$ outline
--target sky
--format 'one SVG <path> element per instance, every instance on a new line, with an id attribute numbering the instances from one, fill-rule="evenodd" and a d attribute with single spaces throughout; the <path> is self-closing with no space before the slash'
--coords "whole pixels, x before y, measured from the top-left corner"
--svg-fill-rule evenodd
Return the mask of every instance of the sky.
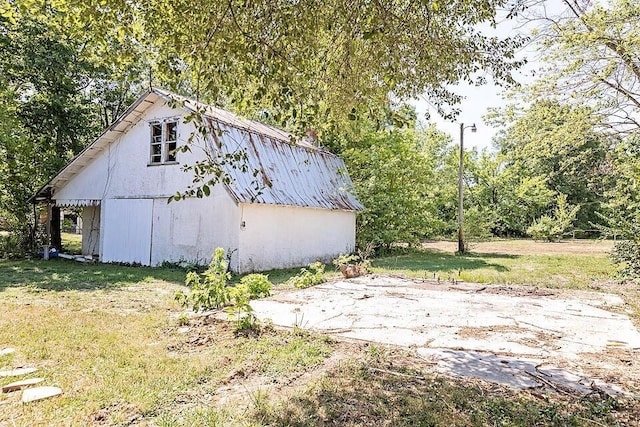
<path id="1" fill-rule="evenodd" d="M 465 84 L 454 86 L 454 90 L 466 98 L 459 105 L 461 112 L 454 122 L 442 118 L 426 99 L 419 99 L 412 101 L 418 114 L 419 119 L 424 123 L 435 123 L 439 129 L 451 135 L 455 143 L 459 142 L 460 123 L 464 123 L 465 127 L 476 123 L 477 133 L 471 133 L 469 128 L 465 130 L 464 139 L 464 145 L 466 149 L 476 148 L 480 150 L 486 148 L 491 148 L 492 139 L 498 130 L 484 123 L 482 117 L 487 114 L 489 108 L 507 105 L 501 95 L 504 89 L 490 83 L 478 87 Z M 517 59 L 527 58 L 528 63 L 522 69 L 513 73 L 514 78 L 521 84 L 526 84 L 533 81 L 532 72 L 541 66 L 537 58 L 536 46 L 530 44 L 517 52 Z M 503 38 L 519 34 L 526 35 L 528 28 L 522 28 L 522 23 L 512 19 L 499 19 L 495 30 L 487 26 L 482 30 L 490 35 L 494 35 Z M 430 117 L 428 121 L 424 117 L 428 111 Z"/>

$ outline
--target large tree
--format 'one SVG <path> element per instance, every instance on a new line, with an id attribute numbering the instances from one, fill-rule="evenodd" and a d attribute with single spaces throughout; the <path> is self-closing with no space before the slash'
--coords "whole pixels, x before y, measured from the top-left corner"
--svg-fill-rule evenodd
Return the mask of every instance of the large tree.
<path id="1" fill-rule="evenodd" d="M 607 152 L 610 146 L 610 139 L 598 129 L 599 122 L 590 108 L 562 105 L 554 101 L 541 100 L 525 109 L 511 106 L 502 111 L 497 121 L 509 125 L 498 136 L 495 141 L 505 164 L 505 174 L 510 174 L 525 182 L 535 182 L 537 186 L 541 183 L 550 190 L 552 194 L 565 194 L 569 204 L 581 206 L 576 225 L 584 229 L 594 228 L 592 224 L 600 221 L 596 213 L 600 210 L 607 188 L 608 159 Z M 540 211 L 538 205 L 537 214 L 545 213 Z M 536 189 L 535 193 L 544 194 Z"/>
<path id="2" fill-rule="evenodd" d="M 301 132 L 311 125 L 321 133 L 335 123 L 378 112 L 388 104 L 389 98 L 404 99 L 426 94 L 434 104 L 449 113 L 460 98 L 450 87 L 459 81 L 482 82 L 488 74 L 500 83 L 511 83 L 510 71 L 515 64 L 513 49 L 521 44 L 521 40 L 501 40 L 483 35 L 476 26 L 484 22 L 493 23 L 496 10 L 505 0 L 463 0 L 418 2 L 404 1 L 334 0 L 267 0 L 257 1 L 235 0 L 206 0 L 195 2 L 184 0 L 106 0 L 97 7 L 93 1 L 81 0 L 74 2 L 59 2 L 57 6 L 69 22 L 82 24 L 73 26 L 84 34 L 90 34 L 92 44 L 111 43 L 114 37 L 124 41 L 122 49 L 104 54 L 129 56 L 132 38 L 147 49 L 146 54 L 154 64 L 154 77 L 173 84 L 173 89 L 195 95 L 204 101 L 230 105 L 247 113 L 267 109 L 275 120 Z M 24 0 L 26 7 L 37 7 L 38 1 Z"/>
<path id="3" fill-rule="evenodd" d="M 512 13 L 534 25 L 533 38 L 538 44 L 544 65 L 538 75 L 539 79 L 529 87 L 529 94 L 536 98 L 554 99 L 562 103 L 589 107 L 600 117 L 600 125 L 616 133 L 623 134 L 637 131 L 640 126 L 640 2 L 625 0 L 612 0 L 604 3 L 591 0 L 563 0 L 559 1 L 519 0 L 513 4 Z"/>
<path id="4" fill-rule="evenodd" d="M 10 16 L 0 16 L 0 167 L 4 179 L 0 183 L 0 221 L 2 225 L 15 231 L 24 230 L 31 210 L 26 201 L 42 184 L 48 180 L 106 126 L 123 112 L 130 99 L 133 79 L 127 77 L 140 70 L 130 67 L 117 75 L 118 67 L 113 63 L 99 61 L 86 38 L 80 38 L 71 30 L 61 25 L 62 14 L 49 8 L 43 8 L 38 15 L 18 11 Z M 54 245 L 60 246 L 59 234 L 55 234 Z M 58 210 L 54 209 L 54 218 L 58 217 Z"/>

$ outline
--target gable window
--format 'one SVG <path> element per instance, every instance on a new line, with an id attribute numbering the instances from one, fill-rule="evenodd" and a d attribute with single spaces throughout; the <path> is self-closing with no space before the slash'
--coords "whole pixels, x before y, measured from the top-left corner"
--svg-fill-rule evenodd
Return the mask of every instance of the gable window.
<path id="1" fill-rule="evenodd" d="M 153 122 L 150 124 L 151 128 L 150 153 L 150 164 L 159 164 L 176 162 L 176 155 L 175 151 L 177 147 L 177 121 L 173 121 Z"/>

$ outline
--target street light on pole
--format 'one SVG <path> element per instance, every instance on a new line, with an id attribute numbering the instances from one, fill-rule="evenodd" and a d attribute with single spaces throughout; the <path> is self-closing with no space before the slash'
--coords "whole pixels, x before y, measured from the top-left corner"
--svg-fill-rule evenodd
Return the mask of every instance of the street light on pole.
<path id="1" fill-rule="evenodd" d="M 477 130 L 475 123 L 469 126 L 464 126 L 463 122 L 460 125 L 460 145 L 459 160 L 458 183 L 458 253 L 463 254 L 466 252 L 463 229 L 464 222 L 463 209 L 463 170 L 464 150 L 463 146 L 464 136 L 464 130 L 469 127 L 474 134 Z"/>

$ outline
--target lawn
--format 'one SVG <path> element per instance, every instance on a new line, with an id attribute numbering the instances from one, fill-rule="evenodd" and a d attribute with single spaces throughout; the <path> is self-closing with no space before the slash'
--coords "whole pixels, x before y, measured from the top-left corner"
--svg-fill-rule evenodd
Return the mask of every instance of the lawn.
<path id="1" fill-rule="evenodd" d="M 433 242 L 424 244 L 421 249 L 399 251 L 395 255 L 378 258 L 373 261 L 373 272 L 403 274 L 411 277 L 446 280 L 460 280 L 470 282 L 502 284 L 522 284 L 556 288 L 571 288 L 590 289 L 613 277 L 615 270 L 607 252 L 613 247 L 611 241 L 567 241 L 559 243 L 543 243 L 526 240 L 498 240 L 472 245 L 470 253 L 463 255 L 454 255 L 458 245 L 454 242 Z"/>
<path id="2" fill-rule="evenodd" d="M 0 394 L 0 425 L 155 425 L 159 426 L 276 425 L 446 425 L 455 426 L 514 425 L 636 425 L 640 404 L 634 400 L 615 400 L 596 395 L 586 399 L 570 395 L 517 392 L 484 382 L 447 379 L 430 372 L 430 365 L 408 351 L 362 343 L 344 342 L 298 330 L 275 330 L 266 324 L 259 333 L 237 334 L 230 323 L 210 317 L 194 317 L 185 326 L 181 308 L 173 299 L 175 291 L 182 288 L 185 272 L 179 269 L 131 267 L 55 260 L 47 261 L 0 261 L 0 349 L 13 346 L 15 354 L 0 357 L 0 369 L 34 365 L 47 384 L 62 387 L 64 395 L 32 404 L 20 404 L 18 393 Z M 376 272 L 400 272 L 418 276 L 484 270 L 502 274 L 517 270 L 519 259 L 549 255 L 519 255 L 509 258 L 485 254 L 462 257 L 431 250 L 375 260 Z M 607 263 L 605 256 L 581 260 L 592 255 L 576 254 L 556 259 L 558 275 L 566 275 L 583 263 L 596 278 L 594 263 Z M 282 283 L 297 270 L 271 272 L 271 277 Z M 561 281 L 549 277 L 547 286 L 575 286 Z M 522 282 L 535 283 L 531 274 Z M 0 378 L 1 386 L 14 378 Z M 604 266 L 599 277 L 607 276 Z"/>

